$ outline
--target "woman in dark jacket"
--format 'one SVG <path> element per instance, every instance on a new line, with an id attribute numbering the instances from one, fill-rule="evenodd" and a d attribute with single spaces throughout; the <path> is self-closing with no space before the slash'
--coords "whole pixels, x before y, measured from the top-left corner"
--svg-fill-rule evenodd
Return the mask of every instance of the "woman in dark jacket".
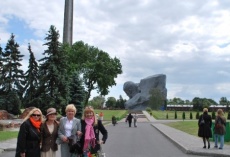
<path id="1" fill-rule="evenodd" d="M 42 121 L 43 121 L 42 117 L 42 113 L 39 108 L 35 108 L 31 110 L 25 118 L 23 123 L 21 124 L 17 140 L 17 144 L 16 153 L 15 157 L 40 157 L 40 148 L 41 136 L 40 129 Z"/>
<path id="2" fill-rule="evenodd" d="M 97 120 L 94 110 L 92 107 L 89 106 L 85 108 L 83 116 L 81 121 L 82 129 L 82 136 L 80 141 L 82 146 L 82 150 L 84 154 L 84 155 L 90 152 L 90 154 L 97 154 L 98 150 L 100 150 L 100 145 L 105 143 L 107 139 L 108 135 L 107 131 L 102 123 L 102 121 L 101 120 Z M 101 140 L 99 136 L 100 132 L 101 132 L 102 136 L 103 136 Z"/>
<path id="3" fill-rule="evenodd" d="M 41 129 L 42 138 L 41 136 L 42 141 L 41 150 L 41 157 L 56 157 L 56 152 L 58 149 L 58 147 L 56 143 L 56 140 L 58 136 L 58 122 L 56 121 L 56 117 L 57 113 L 55 108 L 49 108 L 48 110 L 47 108 L 46 121 L 42 124 Z"/>
<path id="4" fill-rule="evenodd" d="M 211 125 L 212 127 L 212 120 L 210 115 L 208 115 L 208 110 L 209 109 L 205 108 L 203 109 L 203 113 L 199 118 L 198 124 L 199 128 L 198 132 L 198 136 L 203 138 L 203 142 L 204 144 L 203 148 L 206 148 L 206 140 L 208 143 L 208 150 L 210 147 L 210 143 L 209 138 L 213 137 L 212 136 Z M 201 123 L 202 120 L 204 120 L 204 123 Z"/>
<path id="5" fill-rule="evenodd" d="M 128 120 L 129 126 L 130 127 L 131 127 L 133 116 L 131 114 L 130 112 L 126 119 L 126 123 Z"/>

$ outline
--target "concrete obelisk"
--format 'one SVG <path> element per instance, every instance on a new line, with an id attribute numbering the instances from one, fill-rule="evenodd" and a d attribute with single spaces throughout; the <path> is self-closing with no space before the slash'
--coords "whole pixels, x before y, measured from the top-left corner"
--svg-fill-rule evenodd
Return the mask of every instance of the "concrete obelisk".
<path id="1" fill-rule="evenodd" d="M 64 21 L 63 36 L 63 43 L 70 43 L 68 44 L 72 45 L 73 27 L 73 0 L 65 0 L 64 16 Z"/>

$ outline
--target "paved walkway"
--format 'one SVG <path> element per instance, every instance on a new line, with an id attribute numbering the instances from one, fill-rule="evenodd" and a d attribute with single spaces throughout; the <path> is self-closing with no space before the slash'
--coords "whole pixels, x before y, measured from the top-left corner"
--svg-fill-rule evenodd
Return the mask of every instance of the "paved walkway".
<path id="1" fill-rule="evenodd" d="M 211 148 L 209 149 L 203 149 L 203 144 L 202 139 L 196 136 L 190 135 L 186 133 L 163 124 L 166 121 L 157 120 L 155 119 L 151 116 L 145 111 L 143 111 L 143 114 L 147 117 L 145 118 L 140 118 L 139 117 L 138 122 L 152 122 L 152 124 L 150 124 L 162 133 L 162 134 L 170 140 L 176 145 L 184 152 L 190 154 L 205 156 L 220 157 L 230 157 L 230 147 L 229 145 L 225 145 L 223 150 L 218 150 L 220 149 L 213 148 L 214 144 L 215 143 L 211 142 Z M 15 151 L 17 139 L 13 139 L 1 142 L 0 143 L 0 153 L 3 151 Z M 125 121 L 124 119 L 120 121 Z"/>

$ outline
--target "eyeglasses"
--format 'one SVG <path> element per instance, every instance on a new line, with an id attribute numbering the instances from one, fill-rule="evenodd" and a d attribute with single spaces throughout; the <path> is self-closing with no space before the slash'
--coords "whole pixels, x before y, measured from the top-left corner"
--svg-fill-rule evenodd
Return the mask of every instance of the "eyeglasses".
<path id="1" fill-rule="evenodd" d="M 34 116 L 39 117 L 42 115 L 38 114 L 32 114 L 32 116 L 36 117 Z"/>

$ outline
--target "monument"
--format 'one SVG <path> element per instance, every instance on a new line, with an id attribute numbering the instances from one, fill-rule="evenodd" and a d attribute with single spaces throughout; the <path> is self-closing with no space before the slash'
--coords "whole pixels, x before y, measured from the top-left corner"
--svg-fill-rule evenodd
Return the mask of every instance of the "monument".
<path id="1" fill-rule="evenodd" d="M 72 41 L 73 29 L 73 0 L 65 0 L 64 15 L 64 21 L 63 36 L 63 43 L 70 43 L 68 44 L 72 45 Z"/>
<path id="2" fill-rule="evenodd" d="M 153 75 L 140 80 L 140 83 L 135 83 L 131 81 L 128 81 L 124 83 L 123 88 L 124 92 L 126 93 L 129 98 L 129 99 L 125 104 L 126 109 L 133 110 L 145 110 L 148 105 L 150 96 L 150 90 L 152 90 L 154 88 L 158 88 L 162 94 L 163 97 L 166 102 L 167 97 L 166 80 L 166 75 L 162 74 L 156 74 L 158 75 Z"/>

